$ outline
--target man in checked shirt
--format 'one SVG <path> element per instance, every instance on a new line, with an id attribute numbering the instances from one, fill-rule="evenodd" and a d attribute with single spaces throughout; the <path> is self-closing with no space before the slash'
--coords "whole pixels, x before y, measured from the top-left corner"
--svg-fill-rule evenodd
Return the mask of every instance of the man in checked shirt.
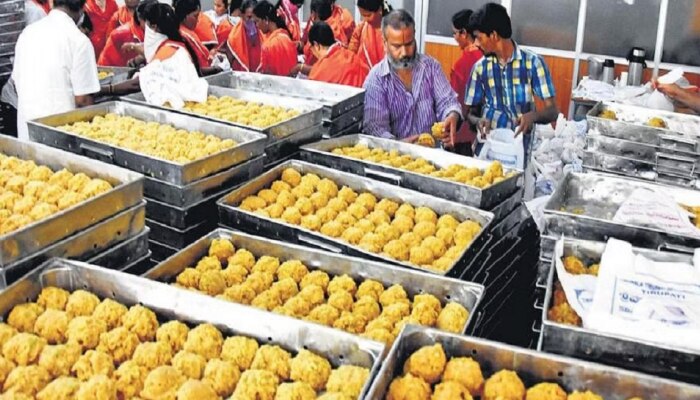
<path id="1" fill-rule="evenodd" d="M 468 114 L 470 108 L 484 102 L 482 116 L 468 115 L 471 123 L 476 125 L 483 140 L 491 129 L 500 128 L 513 129 L 517 135 L 524 134 L 525 153 L 529 152 L 530 134 L 535 124 L 551 123 L 557 119 L 558 112 L 554 99 L 555 91 L 549 70 L 542 57 L 521 47 L 511 38 L 512 32 L 511 21 L 505 8 L 499 4 L 488 3 L 472 15 L 469 24 L 475 38 L 475 43 L 486 55 L 473 66 L 470 80 L 467 86 L 465 102 Z M 536 110 L 533 94 L 543 100 L 545 107 L 541 110 Z"/>
<path id="2" fill-rule="evenodd" d="M 368 134 L 380 137 L 415 142 L 420 134 L 431 132 L 432 125 L 437 122 L 444 122 L 445 133 L 449 134 L 443 144 L 449 148 L 453 147 L 453 141 L 462 118 L 460 104 L 454 91 L 437 61 L 426 55 L 418 54 L 415 38 L 415 22 L 406 10 L 395 10 L 385 16 L 382 25 L 386 57 L 372 68 L 364 84 L 365 96 L 364 130 Z"/>

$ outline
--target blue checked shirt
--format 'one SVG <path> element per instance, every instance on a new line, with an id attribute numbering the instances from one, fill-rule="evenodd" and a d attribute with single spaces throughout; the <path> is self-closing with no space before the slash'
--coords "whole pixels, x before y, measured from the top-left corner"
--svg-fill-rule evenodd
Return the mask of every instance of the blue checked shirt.
<path id="1" fill-rule="evenodd" d="M 534 110 L 534 104 L 533 91 L 539 98 L 544 99 L 554 97 L 555 91 L 550 72 L 544 61 L 540 56 L 521 48 L 513 40 L 514 48 L 513 56 L 504 67 L 500 65 L 496 56 L 486 56 L 474 65 L 467 87 L 465 98 L 466 105 L 473 106 L 480 104 L 484 99 L 484 105 L 482 117 L 491 121 L 491 128 L 507 128 L 514 129 L 517 125 L 517 120 L 521 115 Z"/>

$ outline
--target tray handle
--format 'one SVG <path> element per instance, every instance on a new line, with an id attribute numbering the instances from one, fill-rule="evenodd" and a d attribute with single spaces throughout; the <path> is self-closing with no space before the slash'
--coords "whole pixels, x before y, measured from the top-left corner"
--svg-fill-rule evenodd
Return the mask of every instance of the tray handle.
<path id="1" fill-rule="evenodd" d="M 402 177 L 398 175 L 384 172 L 371 168 L 365 167 L 364 172 L 366 177 L 371 178 L 399 186 L 400 186 L 402 181 Z"/>
<path id="2" fill-rule="evenodd" d="M 667 162 L 674 163 L 680 165 L 684 165 L 684 164 L 689 166 L 689 172 L 687 168 L 681 168 L 667 167 L 663 168 L 663 171 L 675 172 L 676 174 L 692 177 L 695 172 L 695 160 L 691 158 L 687 157 L 680 156 L 672 154 L 660 152 L 656 154 L 656 162 L 657 172 L 661 168 L 660 161 L 665 159 Z"/>
<path id="3" fill-rule="evenodd" d="M 674 252 L 677 253 L 693 255 L 694 253 L 694 249 L 687 247 L 679 245 L 668 243 L 663 243 L 658 246 L 657 250 L 660 251 Z"/>
<path id="4" fill-rule="evenodd" d="M 322 241 L 316 239 L 303 234 L 299 234 L 297 238 L 299 242 L 331 252 L 338 254 L 342 253 L 342 250 L 339 248 Z"/>
<path id="5" fill-rule="evenodd" d="M 83 155 L 87 157 L 110 163 L 113 163 L 114 159 L 113 153 L 111 150 L 105 149 L 86 143 L 80 143 L 79 146 Z"/>
<path id="6" fill-rule="evenodd" d="M 695 152 L 698 144 L 696 140 L 673 136 L 664 135 L 660 135 L 659 140 L 659 146 L 662 148 L 672 150 L 684 150 L 688 151 Z"/>
<path id="7" fill-rule="evenodd" d="M 542 311 L 544 308 L 544 302 L 545 300 L 543 295 L 542 298 L 536 298 L 533 304 L 533 307 L 534 309 Z"/>

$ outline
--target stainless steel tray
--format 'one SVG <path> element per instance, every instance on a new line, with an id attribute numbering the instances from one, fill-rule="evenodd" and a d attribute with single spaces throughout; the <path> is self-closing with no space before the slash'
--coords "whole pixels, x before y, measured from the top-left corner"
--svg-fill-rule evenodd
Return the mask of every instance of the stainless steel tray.
<path id="1" fill-rule="evenodd" d="M 138 276 L 152 267 L 153 263 L 151 259 L 152 255 L 152 251 L 148 251 L 144 256 L 139 259 L 128 264 L 119 269 L 121 272 Z"/>
<path id="2" fill-rule="evenodd" d="M 265 128 L 261 128 L 244 125 L 183 110 L 176 110 L 163 106 L 157 106 L 147 103 L 142 93 L 138 93 L 122 97 L 123 100 L 159 109 L 178 113 L 225 124 L 244 128 L 266 134 L 270 140 L 283 138 L 304 129 L 321 123 L 322 109 L 320 103 L 305 100 L 251 91 L 224 88 L 210 85 L 208 94 L 219 97 L 224 96 L 229 96 L 237 99 L 294 109 L 302 113 L 293 118 Z"/>
<path id="3" fill-rule="evenodd" d="M 173 228 L 178 229 L 185 230 L 204 221 L 209 220 L 218 221 L 218 213 L 216 201 L 231 191 L 230 187 L 220 191 L 203 200 L 196 204 L 184 208 L 171 205 L 147 198 L 146 211 L 149 219 L 166 225 Z"/>
<path id="4" fill-rule="evenodd" d="M 364 105 L 361 104 L 353 109 L 349 110 L 332 120 L 324 120 L 323 123 L 324 128 L 329 135 L 334 136 L 352 126 L 363 122 L 364 112 Z"/>
<path id="5" fill-rule="evenodd" d="M 154 311 L 161 320 L 178 320 L 189 324 L 210 323 L 216 326 L 226 335 L 244 335 L 255 339 L 264 344 L 272 343 L 294 352 L 307 349 L 327 358 L 334 367 L 345 364 L 350 364 L 370 369 L 370 376 L 362 394 L 368 390 L 372 379 L 379 369 L 384 349 L 381 344 L 331 329 L 220 300 L 139 277 L 82 263 L 60 259 L 53 259 L 29 274 L 0 294 L 0 315 L 6 316 L 14 306 L 36 298 L 43 287 L 54 286 L 69 290 L 85 289 L 102 298 L 111 298 L 127 306 L 139 304 Z"/>
<path id="6" fill-rule="evenodd" d="M 323 119 L 332 120 L 345 113 L 363 104 L 365 93 L 364 89 L 313 81 L 254 73 L 236 72 L 226 72 L 205 78 L 211 85 L 229 88 L 274 94 L 280 96 L 298 98 L 317 102 L 323 105 Z"/>
<path id="7" fill-rule="evenodd" d="M 158 262 L 162 262 L 173 255 L 179 251 L 179 250 L 171 247 L 149 238 L 149 248 L 152 253 L 151 259 Z"/>
<path id="8" fill-rule="evenodd" d="M 223 238 L 231 240 L 236 248 L 245 248 L 257 257 L 265 255 L 285 260 L 295 259 L 315 269 L 322 270 L 333 276 L 347 274 L 356 280 L 372 279 L 381 282 L 387 287 L 396 284 L 401 284 L 412 298 L 415 294 L 427 293 L 432 294 L 444 302 L 457 302 L 469 310 L 470 317 L 462 328 L 462 332 L 466 331 L 485 290 L 482 285 L 401 268 L 388 264 L 369 261 L 326 252 L 224 229 L 217 229 L 176 254 L 146 273 L 145 277 L 163 282 L 172 282 L 186 268 L 195 264 L 204 256 L 208 255 L 209 248 L 213 240 Z"/>
<path id="9" fill-rule="evenodd" d="M 685 349 L 657 342 L 651 342 L 619 335 L 603 333 L 584 328 L 554 322 L 548 319 L 548 311 L 552 305 L 556 270 L 553 259 L 549 268 L 546 292 L 542 314 L 542 329 L 539 350 L 618 366 L 625 369 L 636 370 L 659 376 L 700 383 L 700 352 L 689 349 Z M 588 264 L 599 262 L 606 246 L 605 242 L 588 241 L 566 238 L 564 242 L 564 255 L 575 255 Z M 693 263 L 691 255 L 634 248 L 635 253 L 655 261 Z"/>
<path id="10" fill-rule="evenodd" d="M 503 201 L 522 186 L 522 171 L 518 171 L 517 175 L 489 187 L 482 189 L 401 169 L 331 153 L 332 149 L 360 144 L 366 145 L 371 149 L 380 148 L 386 151 L 395 150 L 402 154 L 423 158 L 440 168 L 444 168 L 452 164 L 457 164 L 469 167 L 475 167 L 483 170 L 489 166 L 490 162 L 462 156 L 444 151 L 406 143 L 400 141 L 384 139 L 366 135 L 352 135 L 324 141 L 302 147 L 302 158 L 308 162 L 322 164 L 336 169 L 379 180 L 418 191 L 483 209 L 490 209 Z M 504 169 L 505 173 L 512 171 Z"/>
<path id="11" fill-rule="evenodd" d="M 218 222 L 217 218 L 205 220 L 185 229 L 180 229 L 174 228 L 153 220 L 147 219 L 146 224 L 151 230 L 150 239 L 161 243 L 176 249 L 181 249 L 187 246 L 203 236 L 215 228 Z"/>
<path id="12" fill-rule="evenodd" d="M 422 269 L 409 263 L 397 261 L 381 255 L 373 254 L 339 240 L 328 237 L 319 233 L 277 220 L 262 217 L 257 214 L 242 210 L 236 206 L 244 199 L 269 186 L 280 177 L 283 170 L 287 168 L 294 168 L 302 174 L 313 173 L 322 178 L 328 178 L 340 185 L 347 186 L 358 192 L 369 192 L 378 197 L 400 202 L 405 202 L 417 207 L 422 206 L 429 207 L 439 214 L 450 214 L 460 220 L 472 220 L 481 224 L 482 230 L 467 249 L 462 254 L 461 260 L 470 251 L 474 252 L 478 250 L 494 217 L 492 213 L 428 195 L 350 174 L 296 160 L 291 160 L 279 165 L 257 178 L 239 187 L 231 193 L 218 201 L 221 224 L 227 226 L 256 233 L 265 233 L 279 239 L 290 240 L 320 248 L 336 253 L 342 253 L 391 263 L 411 268 Z M 440 275 L 447 275 L 459 260 L 451 268 Z M 435 270 L 429 272 L 439 274 Z"/>
<path id="13" fill-rule="evenodd" d="M 237 165 L 231 168 L 183 186 L 174 185 L 167 182 L 151 178 L 146 178 L 144 184 L 144 194 L 149 198 L 157 200 L 161 202 L 179 207 L 187 207 L 198 203 L 216 193 L 227 188 L 232 188 L 257 176 L 263 172 L 263 167 L 266 156 L 262 155 Z"/>
<path id="14" fill-rule="evenodd" d="M 407 325 L 390 351 L 370 390 L 367 399 L 380 400 L 385 398 L 390 384 L 394 377 L 401 374 L 405 360 L 414 352 L 424 346 L 441 343 L 448 357 L 470 357 L 479 362 L 485 378 L 502 369 L 514 370 L 522 380 L 526 387 L 542 382 L 552 382 L 561 385 L 567 392 L 592 390 L 607 400 L 621 400 L 639 396 L 647 400 L 686 399 L 700 398 L 700 387 L 593 363 L 534 351 L 477 338 L 454 335 L 431 329 Z"/>
<path id="15" fill-rule="evenodd" d="M 99 81 L 101 85 L 116 84 L 125 81 L 129 79 L 131 74 L 136 71 L 135 69 L 126 67 L 114 67 L 110 66 L 108 67 L 102 66 L 98 66 L 98 72 L 108 72 L 114 74 Z"/>
<path id="16" fill-rule="evenodd" d="M 279 140 L 273 140 L 269 141 L 265 149 L 265 167 L 290 156 L 298 152 L 301 146 L 321 139 L 323 134 L 323 129 L 321 125 L 315 125 L 311 127 L 295 133 Z"/>
<path id="17" fill-rule="evenodd" d="M 145 228 L 145 201 L 133 207 L 45 248 L 30 256 L 14 262 L 10 265 L 0 269 L 0 289 L 4 288 L 44 262 L 53 257 L 58 257 L 85 260 L 104 250 L 134 236 Z"/>
<path id="18" fill-rule="evenodd" d="M 684 114 L 670 112 L 608 102 L 599 102 L 587 115 L 589 130 L 596 131 L 607 136 L 649 144 L 668 150 L 681 151 L 700 154 L 700 117 Z M 655 117 L 660 117 L 668 124 L 668 129 L 650 127 L 646 124 L 649 119 Z M 611 110 L 616 113 L 618 121 L 597 117 L 603 110 Z"/>
<path id="19" fill-rule="evenodd" d="M 105 251 L 87 260 L 88 263 L 106 268 L 118 270 L 131 263 L 135 262 L 149 254 L 148 242 L 149 228 L 144 227 L 142 231 L 132 238 L 120 243 Z"/>
<path id="20" fill-rule="evenodd" d="M 260 155 L 263 153 L 266 139 L 263 135 L 247 130 L 194 118 L 190 118 L 181 114 L 155 109 L 125 102 L 109 102 L 57 115 L 29 121 L 29 133 L 32 140 L 131 169 L 157 179 L 178 185 L 185 185 Z M 235 147 L 186 164 L 180 164 L 111 145 L 57 129 L 63 125 L 87 120 L 109 113 L 113 113 L 124 116 L 130 116 L 141 120 L 172 125 L 179 129 L 198 131 L 225 139 L 232 139 L 239 144 Z"/>
<path id="21" fill-rule="evenodd" d="M 27 257 L 48 246 L 137 204 L 142 200 L 143 184 L 143 176 L 118 167 L 102 163 L 36 143 L 20 141 L 11 137 L 0 135 L 0 151 L 6 155 L 34 161 L 38 164 L 45 165 L 55 171 L 65 168 L 74 173 L 84 173 L 91 177 L 104 179 L 113 185 L 113 189 L 46 218 L 4 235 L 0 236 L 0 266 L 6 266 L 17 260 Z"/>
<path id="22" fill-rule="evenodd" d="M 697 175 L 692 175 L 672 169 L 664 169 L 654 162 L 644 161 L 636 159 L 593 151 L 585 150 L 583 157 L 583 166 L 586 171 L 592 171 L 625 176 L 636 179 L 694 189 L 700 189 L 700 180 Z M 666 160 L 665 163 L 673 161 Z"/>
<path id="23" fill-rule="evenodd" d="M 606 241 L 610 237 L 628 241 L 638 247 L 662 250 L 672 248 L 680 248 L 692 254 L 694 248 L 700 247 L 700 237 L 687 236 L 666 232 L 659 229 L 617 223 L 612 220 L 619 207 L 636 188 L 648 188 L 662 191 L 674 199 L 689 199 L 700 203 L 700 192 L 669 186 L 656 185 L 634 180 L 594 173 L 583 174 L 579 173 L 568 173 L 546 205 L 544 210 L 545 230 L 547 235 L 557 236 L 561 235 L 588 240 Z M 579 207 L 583 213 L 579 215 L 570 211 Z"/>

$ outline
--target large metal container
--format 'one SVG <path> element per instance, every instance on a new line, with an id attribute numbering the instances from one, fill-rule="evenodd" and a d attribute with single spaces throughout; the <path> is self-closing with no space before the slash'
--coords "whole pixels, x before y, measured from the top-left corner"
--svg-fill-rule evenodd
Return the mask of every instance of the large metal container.
<path id="1" fill-rule="evenodd" d="M 120 270 L 126 267 L 130 264 L 137 262 L 146 256 L 150 256 L 149 251 L 149 246 L 148 237 L 150 230 L 148 227 L 144 227 L 142 231 L 134 237 L 116 245 L 108 250 L 94 256 L 86 261 L 87 263 L 106 268 Z"/>
<path id="2" fill-rule="evenodd" d="M 47 117 L 28 122 L 30 138 L 35 141 L 124 167 L 159 180 L 182 186 L 260 155 L 264 152 L 266 138 L 258 133 L 200 119 L 192 118 L 175 113 L 123 102 L 110 102 L 83 108 L 61 114 Z M 186 164 L 181 164 L 147 155 L 131 150 L 122 148 L 58 129 L 62 125 L 91 120 L 96 116 L 102 116 L 110 113 L 133 117 L 140 120 L 172 125 L 177 128 L 192 131 L 199 131 L 225 139 L 231 139 L 239 144 L 235 147 Z"/>
<path id="3" fill-rule="evenodd" d="M 379 281 L 387 287 L 396 284 L 402 285 L 410 297 L 423 293 L 432 294 L 443 302 L 455 302 L 465 307 L 470 313 L 470 317 L 461 330 L 465 331 L 481 299 L 485 287 L 481 285 L 397 267 L 393 265 L 369 261 L 272 240 L 224 229 L 217 229 L 176 254 L 146 273 L 145 277 L 163 282 L 172 282 L 186 268 L 195 265 L 202 257 L 206 256 L 213 240 L 223 238 L 230 240 L 236 248 L 245 248 L 258 258 L 264 255 L 278 258 L 282 261 L 289 260 L 298 260 L 311 268 L 323 271 L 332 276 L 348 275 L 357 281 L 369 279 Z"/>
<path id="4" fill-rule="evenodd" d="M 152 310 L 158 315 L 160 321 L 177 320 L 190 324 L 211 323 L 221 330 L 224 335 L 241 335 L 253 338 L 264 344 L 275 344 L 293 352 L 307 349 L 327 358 L 334 367 L 345 364 L 350 364 L 370 369 L 370 376 L 363 391 L 363 395 L 369 389 L 372 379 L 379 369 L 384 349 L 381 344 L 331 329 L 224 301 L 131 275 L 82 263 L 54 258 L 0 293 L 0 315 L 6 316 L 13 307 L 30 299 L 36 299 L 43 287 L 54 286 L 71 291 L 81 289 L 91 292 L 101 298 L 110 298 L 127 306 L 139 304 Z"/>
<path id="5" fill-rule="evenodd" d="M 484 169 L 489 166 L 490 162 L 462 156 L 441 150 L 428 148 L 395 140 L 391 140 L 364 135 L 352 135 L 319 142 L 302 147 L 302 158 L 311 163 L 325 165 L 335 169 L 374 179 L 430 194 L 434 196 L 466 204 L 482 209 L 489 209 L 504 201 L 522 185 L 522 171 L 518 171 L 516 175 L 501 182 L 483 189 L 389 166 L 332 153 L 333 149 L 363 144 L 372 149 L 378 148 L 387 151 L 396 150 L 401 154 L 409 155 L 414 158 L 423 158 L 440 168 L 445 168 L 453 164 Z M 507 173 L 513 170 L 503 170 Z"/>
<path id="6" fill-rule="evenodd" d="M 285 137 L 278 140 L 270 140 L 265 148 L 265 168 L 284 159 L 292 156 L 298 152 L 300 146 L 320 140 L 323 135 L 323 126 L 319 124 L 302 130 Z"/>
<path id="7" fill-rule="evenodd" d="M 596 150 L 584 150 L 583 159 L 583 166 L 585 170 L 626 176 L 636 179 L 694 189 L 700 189 L 700 180 L 694 170 L 694 161 L 685 157 L 674 155 L 658 155 L 646 160 L 639 159 L 642 157 L 633 158 L 601 152 Z"/>
<path id="8" fill-rule="evenodd" d="M 146 224 L 151 230 L 150 239 L 161 243 L 175 249 L 181 249 L 194 242 L 215 228 L 218 222 L 217 218 L 209 218 L 183 229 L 174 228 L 165 224 L 147 218 Z"/>
<path id="9" fill-rule="evenodd" d="M 210 85 L 234 89 L 266 93 L 287 97 L 293 97 L 317 102 L 323 105 L 323 119 L 331 121 L 364 103 L 365 90 L 363 89 L 329 83 L 253 73 L 239 72 L 226 72 L 205 78 Z"/>
<path id="10" fill-rule="evenodd" d="M 102 163 L 36 143 L 26 142 L 0 135 L 0 152 L 26 160 L 33 160 L 38 164 L 44 165 L 55 171 L 65 168 L 74 173 L 84 173 L 91 177 L 104 179 L 113 185 L 113 189 L 100 195 L 93 197 L 74 206 L 12 232 L 0 236 L 0 266 L 6 266 L 17 260 L 24 258 L 56 242 L 110 217 L 130 207 L 139 204 L 143 196 L 143 177 L 139 174 L 114 166 Z"/>
<path id="11" fill-rule="evenodd" d="M 301 114 L 293 118 L 268 127 L 262 128 L 244 125 L 183 110 L 176 110 L 163 106 L 157 106 L 147 103 L 142 93 L 138 93 L 122 97 L 123 100 L 155 108 L 179 113 L 195 117 L 240 127 L 266 134 L 269 142 L 283 138 L 299 131 L 321 123 L 322 113 L 322 107 L 319 103 L 305 100 L 257 92 L 225 88 L 209 85 L 208 94 L 219 97 L 227 96 L 242 100 L 298 110 Z"/>
<path id="12" fill-rule="evenodd" d="M 655 185 L 635 180 L 594 173 L 583 174 L 579 173 L 568 173 L 546 205 L 544 210 L 545 230 L 548 235 L 573 237 L 588 240 L 606 241 L 610 237 L 628 241 L 638 247 L 662 250 L 672 248 L 692 253 L 694 248 L 700 247 L 700 236 L 688 236 L 667 232 L 657 228 L 630 225 L 614 222 L 613 217 L 623 202 L 638 188 L 644 188 L 661 191 L 676 201 L 692 201 L 700 204 L 700 192 L 669 186 Z"/>
<path id="13" fill-rule="evenodd" d="M 609 102 L 599 102 L 587 115 L 589 130 L 611 137 L 644 143 L 667 150 L 695 154 L 696 158 L 700 153 L 700 117 L 683 114 Z M 667 128 L 657 128 L 647 125 L 648 120 L 655 117 L 661 118 L 667 123 Z M 616 113 L 617 120 L 604 119 L 598 116 L 605 110 L 610 110 Z"/>
<path id="14" fill-rule="evenodd" d="M 553 296 L 556 273 L 554 258 L 550 263 L 544 306 L 542 312 L 542 329 L 539 350 L 618 366 L 625 369 L 636 370 L 655 375 L 692 382 L 696 384 L 700 384 L 700 352 L 658 342 L 651 342 L 615 334 L 603 333 L 588 329 L 559 323 L 549 320 L 547 311 L 553 306 Z M 565 238 L 563 256 L 573 255 L 584 261 L 587 265 L 599 262 L 605 249 L 606 242 L 587 241 L 570 238 Z M 680 262 L 692 264 L 692 255 L 656 251 L 636 248 L 634 252 L 654 261 L 663 262 Z"/>
<path id="15" fill-rule="evenodd" d="M 171 205 L 147 198 L 147 202 L 146 211 L 149 219 L 166 225 L 175 229 L 185 230 L 206 220 L 211 220 L 218 221 L 218 213 L 216 203 L 217 200 L 231 191 L 230 187 L 214 194 L 198 203 L 184 208 Z"/>
<path id="16" fill-rule="evenodd" d="M 193 182 L 183 186 L 174 185 L 157 179 L 147 178 L 144 183 L 144 193 L 148 198 L 157 200 L 164 203 L 183 208 L 194 205 L 208 198 L 226 188 L 232 188 L 257 176 L 263 172 L 263 167 L 266 156 L 263 155 L 244 162 L 233 167 Z"/>
<path id="17" fill-rule="evenodd" d="M 460 220 L 472 220 L 481 224 L 482 230 L 462 254 L 460 260 L 468 254 L 472 254 L 479 250 L 494 217 L 492 213 L 464 205 L 366 178 L 297 160 L 292 160 L 279 165 L 257 178 L 241 186 L 217 202 L 220 212 L 221 225 L 255 233 L 263 233 L 275 238 L 318 247 L 336 253 L 341 253 L 388 262 L 411 268 L 422 269 L 412 264 L 391 259 L 385 256 L 368 252 L 340 240 L 331 238 L 322 234 L 277 220 L 263 217 L 257 214 L 240 209 L 238 205 L 246 198 L 269 186 L 276 180 L 280 179 L 283 169 L 294 168 L 302 174 L 313 173 L 322 178 L 328 178 L 340 186 L 347 186 L 359 193 L 368 192 L 380 198 L 413 205 L 415 207 L 423 206 L 431 208 L 439 215 L 449 214 Z M 444 275 L 448 274 L 459 263 L 459 259 L 449 270 L 442 273 L 434 271 L 429 272 Z"/>
<path id="18" fill-rule="evenodd" d="M 98 66 L 98 72 L 104 72 L 112 74 L 101 80 L 100 79 L 100 84 L 103 85 L 115 84 L 126 81 L 130 78 L 131 74 L 135 72 L 136 70 L 132 68 L 124 67 Z"/>
<path id="19" fill-rule="evenodd" d="M 371 388 L 368 399 L 381 400 L 385 398 L 391 381 L 403 372 L 403 365 L 410 355 L 422 347 L 440 343 L 448 357 L 470 357 L 479 362 L 485 378 L 502 369 L 514 370 L 528 388 L 541 382 L 550 382 L 559 384 L 568 392 L 590 390 L 609 400 L 627 399 L 638 396 L 647 400 L 690 399 L 700 398 L 700 387 L 593 363 L 524 349 L 517 347 L 472 337 L 454 335 L 431 329 L 407 325 L 390 351 Z"/>
<path id="20" fill-rule="evenodd" d="M 71 236 L 48 246 L 29 256 L 16 261 L 0 269 L 0 290 L 22 277 L 26 273 L 51 258 L 58 257 L 85 260 L 91 257 L 96 257 L 96 254 L 107 249 L 136 235 L 145 229 L 145 202 L 141 202 L 139 205 L 132 207 Z"/>

